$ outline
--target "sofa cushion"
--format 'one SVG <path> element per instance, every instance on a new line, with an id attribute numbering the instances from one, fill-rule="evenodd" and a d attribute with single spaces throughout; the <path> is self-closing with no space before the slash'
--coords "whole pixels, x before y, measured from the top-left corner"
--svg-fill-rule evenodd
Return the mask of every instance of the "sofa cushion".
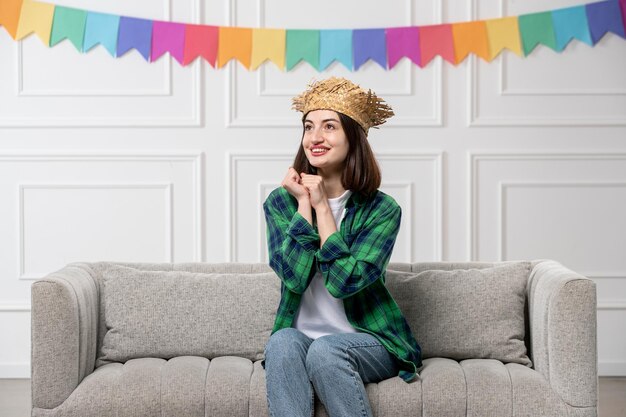
<path id="1" fill-rule="evenodd" d="M 265 345 L 270 335 L 280 295 L 280 281 L 274 272 L 260 273 L 197 273 L 178 271 L 145 271 L 112 264 L 100 268 L 101 298 L 101 312 L 107 328 L 97 362 L 97 366 L 111 362 L 124 362 L 133 358 L 149 357 L 168 358 L 184 355 L 202 356 L 210 359 L 220 356 L 231 355 L 253 360 L 262 359 Z"/>
<path id="2" fill-rule="evenodd" d="M 422 350 L 422 358 L 443 357 L 459 360 L 471 358 L 485 358 L 496 359 L 506 363 L 516 363 L 531 366 L 525 343 L 525 291 L 531 266 L 530 262 L 513 262 L 482 269 L 430 270 L 415 273 L 387 270 L 386 285 L 403 312 Z"/>

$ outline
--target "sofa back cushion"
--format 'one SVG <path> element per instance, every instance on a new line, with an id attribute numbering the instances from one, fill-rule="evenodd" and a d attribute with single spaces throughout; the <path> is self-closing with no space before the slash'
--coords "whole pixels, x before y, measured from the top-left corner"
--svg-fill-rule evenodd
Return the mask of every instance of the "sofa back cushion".
<path id="1" fill-rule="evenodd" d="M 132 358 L 145 357 L 171 358 L 177 356 L 191 355 L 212 358 L 230 355 L 244 357 L 253 361 L 262 359 L 265 345 L 271 332 L 280 295 L 280 281 L 274 272 L 254 273 L 203 273 L 180 271 L 165 271 L 143 270 L 112 264 L 99 264 L 101 318 L 106 326 L 96 367 L 111 362 L 124 362 Z"/>
<path id="2" fill-rule="evenodd" d="M 525 343 L 525 317 L 526 287 L 531 267 L 531 262 L 512 262 L 479 269 L 429 270 L 414 272 L 387 270 L 386 286 L 402 310 L 422 350 L 423 358 L 444 357 L 460 360 L 471 358 L 489 358 L 531 366 Z"/>

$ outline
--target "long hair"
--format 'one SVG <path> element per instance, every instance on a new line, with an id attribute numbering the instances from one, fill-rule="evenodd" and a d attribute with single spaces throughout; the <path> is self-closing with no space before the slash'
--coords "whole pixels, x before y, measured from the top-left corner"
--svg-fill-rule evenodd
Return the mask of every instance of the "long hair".
<path id="1" fill-rule="evenodd" d="M 359 193 L 364 196 L 368 196 L 375 192 L 380 186 L 381 180 L 381 172 L 368 141 L 365 132 L 360 125 L 348 116 L 338 112 L 341 124 L 347 138 L 349 147 L 347 156 L 345 161 L 341 179 L 343 188 L 354 193 Z M 303 130 L 302 137 L 293 165 L 296 172 L 317 175 L 317 169 L 309 163 L 302 145 L 302 140 L 305 134 L 304 127 L 305 114 L 302 119 L 303 123 Z"/>

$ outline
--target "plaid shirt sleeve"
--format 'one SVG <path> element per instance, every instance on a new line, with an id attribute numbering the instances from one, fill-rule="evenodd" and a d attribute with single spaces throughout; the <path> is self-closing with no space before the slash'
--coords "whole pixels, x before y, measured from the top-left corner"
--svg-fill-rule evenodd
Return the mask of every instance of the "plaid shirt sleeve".
<path id="1" fill-rule="evenodd" d="M 297 294 L 302 294 L 308 286 L 315 272 L 315 254 L 319 247 L 320 237 L 316 231 L 297 211 L 297 204 L 283 187 L 273 191 L 264 203 L 264 210 L 267 227 L 267 235 L 270 266 L 281 279 L 287 289 Z"/>
<path id="2" fill-rule="evenodd" d="M 401 209 L 393 199 L 384 199 L 377 204 L 369 215 L 372 220 L 366 224 L 356 235 L 349 247 L 339 231 L 331 234 L 317 254 L 317 259 L 329 293 L 334 297 L 344 299 L 357 293 L 383 277 L 400 227 Z"/>

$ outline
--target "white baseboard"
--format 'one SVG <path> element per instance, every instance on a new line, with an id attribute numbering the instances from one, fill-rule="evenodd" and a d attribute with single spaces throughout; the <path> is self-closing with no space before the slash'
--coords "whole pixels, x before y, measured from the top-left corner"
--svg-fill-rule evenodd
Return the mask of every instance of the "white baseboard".
<path id="1" fill-rule="evenodd" d="M 599 362 L 598 367 L 598 373 L 600 377 L 607 376 L 618 376 L 622 377 L 626 376 L 626 362 L 614 362 L 602 361 L 604 362 Z"/>
<path id="2" fill-rule="evenodd" d="M 6 363 L 0 363 L 0 379 L 31 379 L 30 363 L 27 362 L 23 363 Z"/>

